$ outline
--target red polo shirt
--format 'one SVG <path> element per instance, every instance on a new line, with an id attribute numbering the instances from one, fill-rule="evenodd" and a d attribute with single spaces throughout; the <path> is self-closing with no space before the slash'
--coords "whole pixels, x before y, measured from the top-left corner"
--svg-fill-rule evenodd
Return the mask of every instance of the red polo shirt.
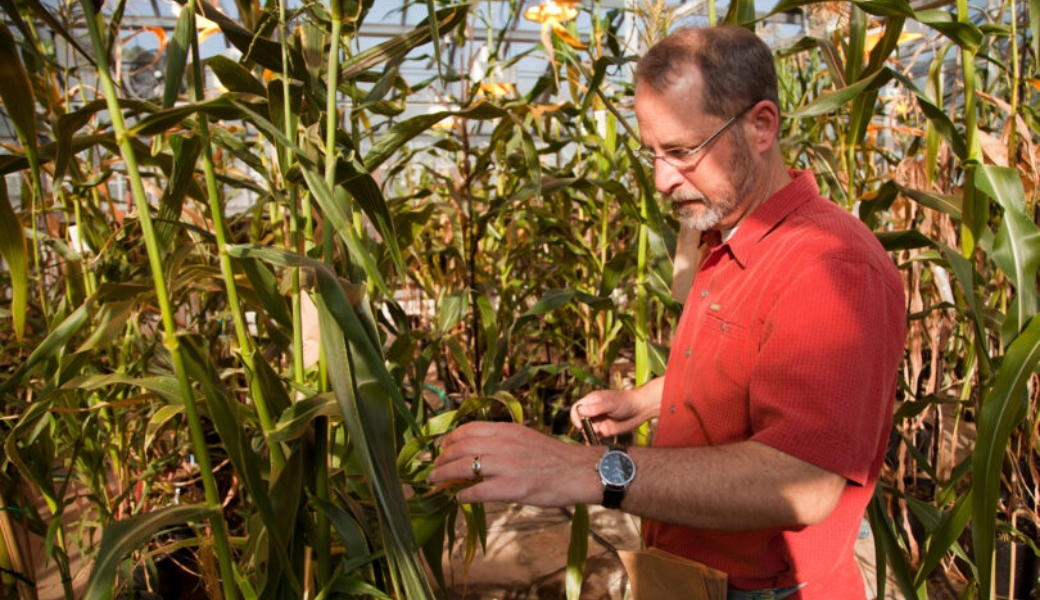
<path id="1" fill-rule="evenodd" d="M 732 238 L 711 250 L 698 270 L 673 341 L 665 378 L 660 420 L 653 445 L 661 447 L 720 445 L 752 439 L 847 478 L 849 482 L 834 513 L 818 527 L 731 532 L 696 530 L 646 519 L 642 526 L 647 544 L 728 572 L 733 589 L 754 589 L 807 584 L 793 599 L 862 599 L 865 591 L 853 548 L 864 510 L 873 492 L 884 457 L 906 331 L 902 277 L 871 231 L 850 214 L 821 196 L 810 172 L 792 172 L 793 180 L 742 221 Z"/>

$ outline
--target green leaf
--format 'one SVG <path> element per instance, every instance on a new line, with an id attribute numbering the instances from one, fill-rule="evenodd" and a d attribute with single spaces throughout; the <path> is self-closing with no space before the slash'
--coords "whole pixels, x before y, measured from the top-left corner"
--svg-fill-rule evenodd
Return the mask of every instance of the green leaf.
<path id="1" fill-rule="evenodd" d="M 902 194 L 912 199 L 923 206 L 937 211 L 950 216 L 955 219 L 960 219 L 962 197 L 958 194 L 937 194 L 909 188 L 900 185 L 899 190 Z"/>
<path id="2" fill-rule="evenodd" d="M 906 17 L 913 18 L 915 13 L 909 3 L 904 0 L 854 0 L 855 5 L 865 12 L 876 16 L 887 17 Z"/>
<path id="3" fill-rule="evenodd" d="M 249 437 L 244 429 L 241 409 L 246 408 L 234 399 L 209 360 L 198 339 L 192 336 L 181 336 L 180 348 L 185 361 L 185 367 L 193 380 L 201 383 L 210 417 L 220 436 L 222 444 L 235 468 L 235 472 L 241 477 L 258 511 L 270 537 L 269 549 L 275 556 L 294 590 L 300 592 L 302 588 L 292 569 L 284 532 L 289 530 L 284 523 L 285 513 L 277 511 L 273 505 L 276 498 L 284 500 L 283 496 L 275 493 L 261 475 L 261 460 L 254 451 Z M 302 487 L 295 487 L 294 494 L 302 494 Z M 287 503 L 290 507 L 293 501 Z"/>
<path id="4" fill-rule="evenodd" d="M 753 28 L 757 18 L 754 0 L 732 0 L 729 5 L 726 15 L 723 19 L 723 23 L 735 25 L 740 25 Z"/>
<path id="5" fill-rule="evenodd" d="M 343 64 L 337 79 L 341 84 L 380 64 L 392 61 L 403 56 L 413 49 L 431 41 L 433 28 L 431 19 L 427 18 L 410 32 L 398 36 L 359 53 Z M 464 22 L 469 8 L 468 3 L 442 9 L 435 14 L 436 27 L 442 36 Z"/>
<path id="6" fill-rule="evenodd" d="M 104 600 L 112 597 L 113 586 L 121 564 L 130 553 L 154 537 L 161 529 L 189 522 L 199 522 L 206 519 L 219 517 L 215 511 L 205 505 L 182 505 L 151 510 L 111 524 L 105 527 L 97 556 L 91 570 L 84 595 L 84 600 Z"/>
<path id="7" fill-rule="evenodd" d="M 446 296 L 440 304 L 437 314 L 437 321 L 436 332 L 442 335 L 449 333 L 455 326 L 463 320 L 468 313 L 469 307 L 469 294 L 465 291 L 459 291 Z"/>
<path id="8" fill-rule="evenodd" d="M 359 336 L 350 321 L 357 318 L 338 283 L 331 282 L 317 298 L 322 334 L 322 345 L 329 363 L 341 366 L 329 371 L 330 380 L 354 449 L 359 457 L 370 491 L 376 499 L 381 517 L 379 523 L 390 566 L 396 575 L 392 579 L 400 597 L 421 599 L 433 597 L 433 592 L 415 553 L 413 532 L 408 517 L 408 510 L 396 468 L 396 452 L 389 390 L 383 382 L 389 376 L 380 357 L 371 355 L 370 340 Z M 359 340 L 361 345 L 347 344 L 345 337 Z"/>
<path id="9" fill-rule="evenodd" d="M 428 130 L 434 125 L 446 118 L 455 117 L 477 120 L 492 120 L 501 118 L 509 114 L 505 110 L 485 102 L 463 110 L 448 110 L 415 116 L 395 124 L 377 139 L 364 157 L 364 166 L 369 172 L 373 171 L 383 164 L 388 158 L 398 151 L 409 141 Z"/>
<path id="10" fill-rule="evenodd" d="M 298 401 L 282 412 L 274 429 L 270 432 L 269 437 L 272 441 L 287 442 L 302 437 L 316 418 L 338 416 L 340 413 L 334 396 L 329 393 L 323 393 Z"/>
<path id="11" fill-rule="evenodd" d="M 317 173 L 313 168 L 301 165 L 301 169 L 309 188 L 332 227 L 346 244 L 353 262 L 362 266 L 372 283 L 387 297 L 393 297 L 376 263 L 370 253 L 363 248 L 354 228 L 353 221 L 346 208 L 334 195 L 322 176 Z"/>
<path id="12" fill-rule="evenodd" d="M 885 580 L 880 565 L 890 565 L 896 579 L 905 597 L 920 600 L 927 600 L 927 592 L 924 587 L 920 588 L 915 587 L 910 563 L 900 547 L 894 524 L 887 513 L 885 499 L 879 485 L 867 508 L 867 513 L 875 539 L 879 579 L 878 583 L 879 589 L 883 589 Z"/>
<path id="13" fill-rule="evenodd" d="M 581 590 L 584 577 L 585 566 L 588 550 L 589 522 L 588 507 L 583 504 L 576 504 L 574 508 L 574 512 L 571 524 L 571 531 L 566 570 L 566 592 L 568 600 L 579 600 L 581 596 Z"/>
<path id="14" fill-rule="evenodd" d="M 952 548 L 959 546 L 959 540 L 971 517 L 972 511 L 972 491 L 970 488 L 965 494 L 958 498 L 952 509 L 945 513 L 941 513 L 942 517 L 937 527 L 929 529 L 932 533 L 929 537 L 927 551 L 920 564 L 915 581 L 915 587 L 924 589 L 927 580 L 944 559 L 948 557 Z"/>
<path id="15" fill-rule="evenodd" d="M 218 54 L 207 59 L 206 63 L 213 71 L 222 85 L 231 92 L 246 93 L 266 98 L 267 91 L 264 85 L 247 69 L 237 62 L 223 55 Z"/>
<path id="16" fill-rule="evenodd" d="M 235 258 L 233 262 L 245 272 L 260 305 L 266 314 L 289 332 L 293 329 L 292 315 L 285 297 L 280 293 L 276 276 L 262 262 L 249 258 Z"/>
<path id="17" fill-rule="evenodd" d="M 337 182 L 352 196 L 369 220 L 376 228 L 380 235 L 388 253 L 399 273 L 407 272 L 398 242 L 398 237 L 394 229 L 393 220 L 388 209 L 386 201 L 378 184 L 370 173 L 358 168 L 357 164 L 352 161 L 346 165 L 349 175 L 344 179 L 340 179 L 339 169 L 337 169 Z"/>
<path id="18" fill-rule="evenodd" d="M 184 200 L 194 180 L 196 163 L 202 147 L 199 137 L 186 138 L 179 135 L 170 135 L 168 139 L 174 158 L 173 168 L 168 183 L 164 188 L 160 204 L 159 218 L 156 223 L 155 227 L 160 249 L 165 252 L 174 238 L 181 215 Z"/>
<path id="19" fill-rule="evenodd" d="M 912 249 L 916 249 L 934 246 L 935 242 L 917 230 L 906 230 L 902 231 L 883 231 L 875 232 L 875 235 L 884 247 L 886 251 L 894 251 Z"/>
<path id="20" fill-rule="evenodd" d="M 11 312 L 15 337 L 20 341 L 24 338 L 28 301 L 28 254 L 26 236 L 21 222 L 14 210 L 8 194 L 6 182 L 0 179 L 0 255 L 6 263 L 11 280 Z"/>
<path id="21" fill-rule="evenodd" d="M 84 375 L 73 378 L 63 384 L 61 389 L 78 389 L 92 391 L 108 388 L 117 385 L 123 385 L 135 388 L 139 387 L 152 393 L 168 403 L 183 404 L 183 399 L 179 385 L 175 377 L 169 376 L 135 377 L 120 373 L 111 373 L 102 375 Z"/>
<path id="22" fill-rule="evenodd" d="M 977 26 L 970 22 L 955 20 L 953 16 L 948 10 L 938 9 L 918 10 L 913 17 L 922 23 L 938 31 L 964 49 L 974 53 L 980 48 L 985 39 L 985 35 Z"/>
<path id="23" fill-rule="evenodd" d="M 1007 348 L 993 387 L 984 395 L 977 425 L 977 436 L 972 469 L 974 502 L 972 508 L 972 537 L 979 577 L 979 586 L 984 598 L 989 597 L 989 590 L 992 583 L 992 570 L 998 512 L 1004 472 L 1003 465 L 1012 431 L 1026 415 L 1029 401 L 1028 384 L 1040 362 L 1040 317 L 1033 317 L 1023 331 Z"/>
<path id="24" fill-rule="evenodd" d="M 21 364 L 8 380 L 0 384 L 0 393 L 13 389 L 19 385 L 22 379 L 31 374 L 45 362 L 58 357 L 70 343 L 72 339 L 87 322 L 94 303 L 94 296 L 92 296 L 54 328 L 40 344 L 35 348 L 26 361 Z"/>
<path id="25" fill-rule="evenodd" d="M 250 31 L 231 19 L 212 4 L 199 0 L 197 6 L 199 14 L 216 23 L 228 41 L 243 53 L 242 61 L 252 61 L 275 73 L 283 73 L 281 44 L 266 37 L 259 32 Z M 290 75 L 295 79 L 301 81 L 308 81 L 304 62 L 298 51 L 290 45 L 289 50 Z"/>
<path id="26" fill-rule="evenodd" d="M 31 10 L 35 16 L 47 25 L 47 31 L 56 34 L 67 42 L 78 54 L 78 58 L 83 58 L 93 69 L 97 66 L 93 56 L 81 43 L 70 27 L 56 19 L 39 0 L 22 0 L 17 4 L 12 0 L 0 0 L 0 4 L 6 17 L 10 19 L 22 33 L 24 39 L 30 39 L 34 38 L 34 32 L 20 16 L 20 5 L 23 4 Z"/>
<path id="27" fill-rule="evenodd" d="M 4 22 L 0 21 L 0 79 L 3 83 L 0 87 L 0 96 L 8 117 L 13 125 L 20 141 L 27 152 L 35 152 L 37 140 L 36 115 L 35 109 L 36 103 L 31 82 L 23 64 L 15 40 Z"/>
<path id="28" fill-rule="evenodd" d="M 166 51 L 166 72 L 163 97 L 163 108 L 169 108 L 174 106 L 185 75 L 188 55 L 190 51 L 193 38 L 196 34 L 195 15 L 191 10 L 181 10 L 175 26 L 174 32 Z"/>
<path id="29" fill-rule="evenodd" d="M 882 87 L 892 78 L 893 74 L 889 68 L 883 68 L 859 80 L 836 90 L 824 93 L 814 100 L 791 112 L 789 116 L 793 118 L 803 118 L 823 115 L 834 111 L 853 101 L 864 93 L 876 91 Z"/>
<path id="30" fill-rule="evenodd" d="M 1014 284 L 1016 293 L 1011 308 L 1006 316 L 1003 334 L 1006 342 L 1014 339 L 1027 322 L 1038 312 L 1038 302 L 1036 280 L 1040 264 L 1040 229 L 1026 211 L 1025 192 L 1020 178 L 1016 170 L 991 165 L 981 165 L 975 169 L 976 188 L 998 203 L 1003 209 L 1003 220 L 996 234 L 992 257 L 994 262 Z"/>

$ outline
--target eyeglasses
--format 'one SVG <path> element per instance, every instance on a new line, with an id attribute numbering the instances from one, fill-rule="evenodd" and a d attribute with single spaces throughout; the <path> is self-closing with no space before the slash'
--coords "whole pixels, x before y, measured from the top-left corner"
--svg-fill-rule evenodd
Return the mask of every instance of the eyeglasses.
<path id="1" fill-rule="evenodd" d="M 637 151 L 637 155 L 651 167 L 655 166 L 658 159 L 679 170 L 691 168 L 697 155 L 706 149 L 709 145 L 755 106 L 757 102 L 742 110 L 736 115 L 723 124 L 720 128 L 703 142 L 695 147 L 676 147 L 667 149 L 662 155 L 655 154 L 650 148 L 640 147 Z"/>

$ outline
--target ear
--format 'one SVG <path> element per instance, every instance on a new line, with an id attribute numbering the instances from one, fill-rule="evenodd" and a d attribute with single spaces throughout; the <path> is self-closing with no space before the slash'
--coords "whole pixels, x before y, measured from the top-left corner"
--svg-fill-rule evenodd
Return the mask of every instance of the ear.
<path id="1" fill-rule="evenodd" d="M 779 132 L 780 120 L 779 110 L 775 104 L 767 100 L 762 100 L 750 110 L 747 118 L 752 130 L 750 141 L 753 150 L 763 153 L 776 143 L 777 137 Z"/>

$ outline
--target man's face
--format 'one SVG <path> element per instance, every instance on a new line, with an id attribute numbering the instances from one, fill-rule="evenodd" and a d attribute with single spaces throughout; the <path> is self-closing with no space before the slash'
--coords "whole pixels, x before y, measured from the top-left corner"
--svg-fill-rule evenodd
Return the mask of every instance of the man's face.
<path id="1" fill-rule="evenodd" d="M 725 229 L 735 226 L 743 216 L 751 200 L 750 195 L 756 184 L 756 162 L 744 135 L 740 117 L 694 156 L 683 159 L 684 150 L 695 148 L 727 125 L 727 119 L 704 114 L 699 109 L 695 94 L 700 93 L 696 75 L 688 77 L 662 94 L 645 85 L 637 86 L 635 110 L 643 143 L 657 157 L 654 161 L 655 183 L 657 190 L 671 202 L 673 212 L 682 226 L 697 230 Z"/>

